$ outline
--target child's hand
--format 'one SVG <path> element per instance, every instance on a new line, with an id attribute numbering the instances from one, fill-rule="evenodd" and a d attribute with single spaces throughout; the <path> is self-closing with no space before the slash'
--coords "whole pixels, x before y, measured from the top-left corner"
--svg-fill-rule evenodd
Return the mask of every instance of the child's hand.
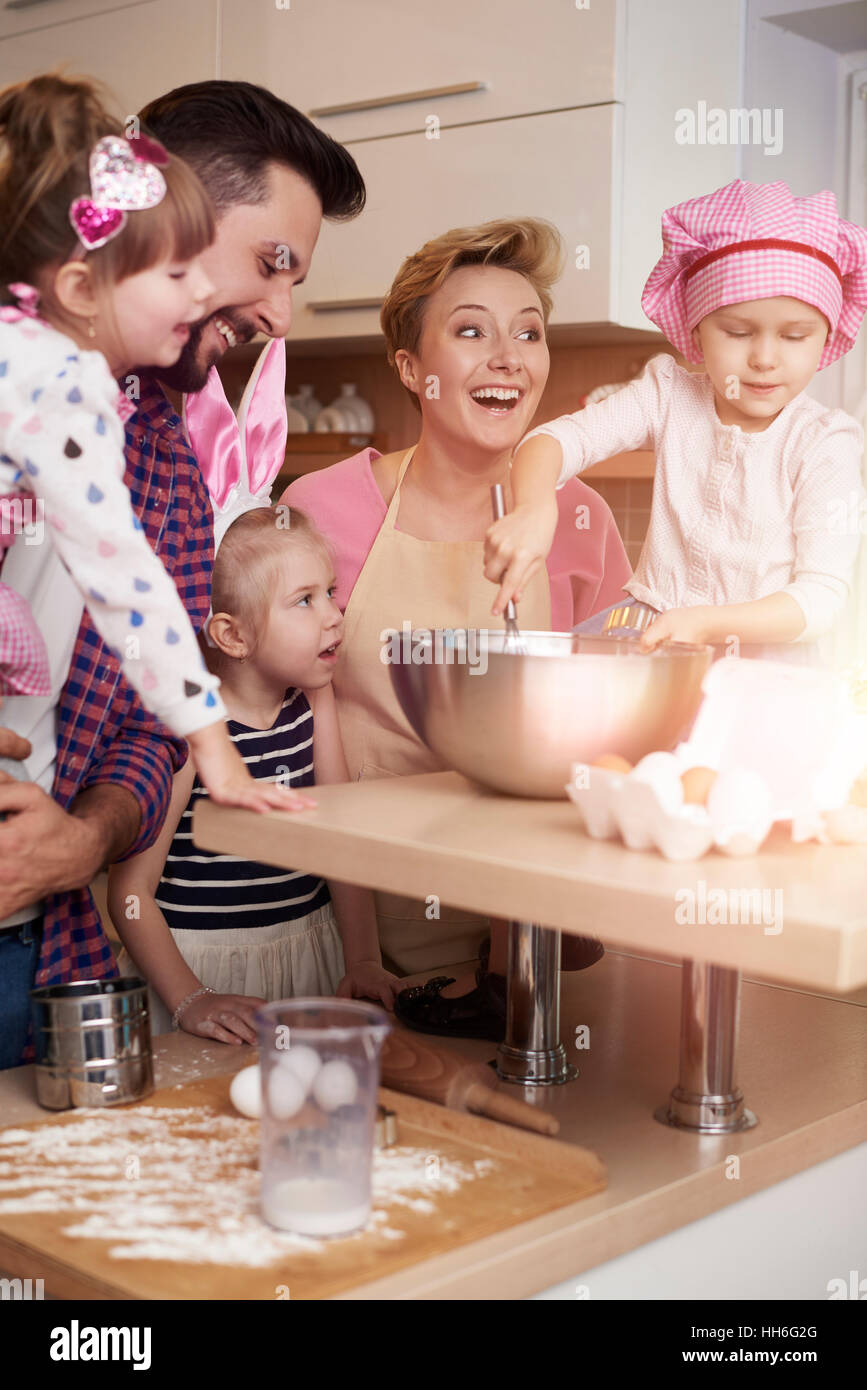
<path id="1" fill-rule="evenodd" d="M 706 606 L 696 606 L 670 610 L 662 614 L 646 629 L 641 638 L 641 649 L 648 652 L 654 650 L 667 641 L 697 645 L 703 645 L 712 640 L 709 624 L 709 615 L 714 611 Z"/>
<path id="2" fill-rule="evenodd" d="M 207 993 L 192 1000 L 185 1008 L 179 1021 L 179 1028 L 193 1035 L 235 1045 L 243 1043 L 256 1044 L 258 1040 L 254 1019 L 257 1009 L 265 1004 L 264 998 L 242 995 Z"/>
<path id="3" fill-rule="evenodd" d="M 236 747 L 231 741 L 225 723 L 216 723 L 188 736 L 191 754 L 200 778 L 212 801 L 218 804 L 240 807 L 263 813 L 271 810 L 296 811 L 315 808 L 316 800 L 282 785 L 256 780 L 251 776 Z"/>
<path id="4" fill-rule="evenodd" d="M 558 507 L 555 497 L 551 497 L 531 505 L 520 506 L 493 524 L 485 536 L 484 569 L 485 577 L 500 586 L 491 612 L 499 616 L 510 599 L 520 600 L 523 588 L 544 562 L 551 548 L 558 519 Z"/>
<path id="5" fill-rule="evenodd" d="M 32 752 L 32 747 L 29 741 L 8 729 L 0 727 L 0 757 L 22 762 L 29 758 Z M 0 780 L 5 781 L 13 780 L 8 774 L 0 773 Z M 0 698 L 0 706 L 2 706 L 2 698 Z"/>
<path id="6" fill-rule="evenodd" d="M 349 968 L 339 984 L 336 993 L 337 997 L 346 998 L 368 998 L 380 1001 L 387 1010 L 392 1011 L 394 998 L 402 987 L 401 981 L 395 976 L 384 969 L 380 962 L 371 960 L 357 962 Z"/>

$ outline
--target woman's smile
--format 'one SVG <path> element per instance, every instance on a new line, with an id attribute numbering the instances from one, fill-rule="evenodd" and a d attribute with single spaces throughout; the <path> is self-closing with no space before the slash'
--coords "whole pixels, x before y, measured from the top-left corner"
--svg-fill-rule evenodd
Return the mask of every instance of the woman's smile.
<path id="1" fill-rule="evenodd" d="M 475 387 L 471 389 L 470 395 L 474 403 L 491 415 L 502 416 L 509 414 L 516 406 L 525 393 L 524 389 L 513 385 L 495 384 Z"/>

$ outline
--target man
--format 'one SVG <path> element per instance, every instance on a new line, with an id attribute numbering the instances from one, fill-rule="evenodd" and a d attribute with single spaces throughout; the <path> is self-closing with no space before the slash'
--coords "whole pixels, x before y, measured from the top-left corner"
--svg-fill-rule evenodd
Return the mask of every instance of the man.
<path id="1" fill-rule="evenodd" d="M 0 885 L 0 1068 L 24 1059 L 31 987 L 118 973 L 88 885 L 103 867 L 146 849 L 156 839 L 167 811 L 173 775 L 186 759 L 186 746 L 149 715 L 123 677 L 84 611 L 57 713 L 57 760 L 52 797 L 34 783 L 0 777 Z M 202 259 L 215 290 L 211 315 L 193 330 L 178 363 L 160 378 L 175 391 L 198 391 L 227 348 L 258 333 L 284 337 L 290 327 L 292 290 L 307 274 L 323 217 L 340 221 L 356 216 L 364 206 L 365 186 L 350 154 L 297 111 L 262 88 L 244 82 L 212 81 L 184 86 L 151 103 L 140 115 L 147 130 L 194 167 L 214 201 L 218 220 L 216 241 Z M 197 629 L 207 616 L 213 555 L 211 506 L 204 483 L 170 400 L 154 376 L 141 375 L 137 411 L 126 428 L 126 484 L 150 542 L 172 576 Z M 0 757 L 25 759 L 30 748 L 8 730 L 0 729 Z"/>

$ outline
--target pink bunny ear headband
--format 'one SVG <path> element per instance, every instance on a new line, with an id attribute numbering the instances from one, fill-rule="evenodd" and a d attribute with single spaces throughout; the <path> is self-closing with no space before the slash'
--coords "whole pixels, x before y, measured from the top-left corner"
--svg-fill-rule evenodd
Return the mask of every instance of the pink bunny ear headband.
<path id="1" fill-rule="evenodd" d="M 236 417 L 228 403 L 216 367 L 211 368 L 204 390 L 184 397 L 183 418 L 187 434 L 209 490 L 214 514 L 214 554 L 232 522 L 251 509 L 270 506 L 271 486 L 283 463 L 288 429 L 285 401 L 285 340 L 273 338 L 264 348 L 247 383 Z M 204 631 L 209 645 L 213 645 L 209 633 L 210 612 Z"/>
<path id="2" fill-rule="evenodd" d="M 70 205 L 69 220 L 79 239 L 80 246 L 73 255 L 82 255 L 104 245 L 118 235 L 126 224 L 128 212 L 154 207 L 161 202 L 166 192 L 165 180 L 158 166 L 168 164 L 169 156 L 160 143 L 144 135 L 127 139 L 117 136 L 106 136 L 97 141 L 89 157 L 90 196 L 76 198 Z"/>

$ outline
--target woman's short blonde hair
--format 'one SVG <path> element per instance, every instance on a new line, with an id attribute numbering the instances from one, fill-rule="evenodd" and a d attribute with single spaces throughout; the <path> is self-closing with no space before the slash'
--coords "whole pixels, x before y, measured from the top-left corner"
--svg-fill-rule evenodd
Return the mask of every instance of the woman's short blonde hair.
<path id="1" fill-rule="evenodd" d="M 563 255 L 562 241 L 556 227 L 540 218 L 499 219 L 472 227 L 453 229 L 430 241 L 403 262 L 383 304 L 380 319 L 390 365 L 395 366 L 395 354 L 402 349 L 417 354 L 423 328 L 427 300 L 456 269 L 470 265 L 486 265 L 514 271 L 526 277 L 539 297 L 546 327 L 552 306 L 551 288 L 561 274 Z M 418 395 L 404 387 L 419 410 Z"/>

